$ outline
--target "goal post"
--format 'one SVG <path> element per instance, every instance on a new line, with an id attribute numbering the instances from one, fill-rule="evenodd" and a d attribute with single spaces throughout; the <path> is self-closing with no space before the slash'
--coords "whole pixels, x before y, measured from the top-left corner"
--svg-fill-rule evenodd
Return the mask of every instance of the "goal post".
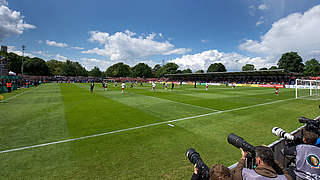
<path id="1" fill-rule="evenodd" d="M 320 80 L 310 80 L 300 79 L 296 79 L 295 87 L 296 91 L 295 89 L 296 98 L 303 98 L 314 99 L 318 99 L 320 94 Z"/>

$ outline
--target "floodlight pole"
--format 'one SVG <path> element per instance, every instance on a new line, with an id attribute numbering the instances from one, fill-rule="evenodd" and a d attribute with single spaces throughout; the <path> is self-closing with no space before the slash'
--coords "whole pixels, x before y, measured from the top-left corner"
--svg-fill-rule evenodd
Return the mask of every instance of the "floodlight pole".
<path id="1" fill-rule="evenodd" d="M 21 70 L 22 76 L 23 78 L 23 73 L 24 59 L 24 55 L 25 45 L 22 45 L 22 61 Z"/>

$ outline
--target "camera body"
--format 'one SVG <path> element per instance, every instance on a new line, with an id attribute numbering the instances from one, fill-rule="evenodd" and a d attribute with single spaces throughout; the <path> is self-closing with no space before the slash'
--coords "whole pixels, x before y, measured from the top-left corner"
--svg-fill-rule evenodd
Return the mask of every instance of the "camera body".
<path id="1" fill-rule="evenodd" d="M 304 117 L 300 117 L 299 120 L 300 123 L 305 123 L 306 125 L 306 130 L 309 131 L 313 132 L 319 136 L 320 136 L 320 122 L 319 120 L 315 120 Z"/>
<path id="2" fill-rule="evenodd" d="M 206 164 L 205 164 L 201 158 L 199 153 L 194 150 L 193 148 L 189 148 L 186 152 L 186 156 L 187 156 L 189 160 L 192 164 L 196 164 L 196 166 L 199 172 L 199 176 L 201 177 L 201 180 L 209 180 L 210 176 L 210 170 Z"/>
<path id="3" fill-rule="evenodd" d="M 251 153 L 247 155 L 246 160 L 246 167 L 252 169 L 254 168 L 256 162 L 255 159 L 255 147 L 250 144 L 244 140 L 240 137 L 233 133 L 231 133 L 227 138 L 228 143 L 238 148 L 241 148 L 245 151 Z"/>

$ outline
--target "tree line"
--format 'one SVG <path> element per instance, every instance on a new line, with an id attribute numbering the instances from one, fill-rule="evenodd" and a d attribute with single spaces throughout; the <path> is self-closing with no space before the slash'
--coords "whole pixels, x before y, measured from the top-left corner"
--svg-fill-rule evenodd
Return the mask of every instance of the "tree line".
<path id="1" fill-rule="evenodd" d="M 24 62 L 23 70 L 24 74 L 31 75 L 51 76 L 55 75 L 66 76 L 72 76 L 113 77 L 139 77 L 143 78 L 158 77 L 156 78 L 162 77 L 166 74 L 193 73 L 191 69 L 179 70 L 179 66 L 176 64 L 171 62 L 164 65 L 156 64 L 153 68 L 144 63 L 139 63 L 132 67 L 121 62 L 114 64 L 106 69 L 105 71 L 101 71 L 97 66 L 88 71 L 79 63 L 69 60 L 65 62 L 52 59 L 53 60 L 46 61 L 40 58 L 36 57 L 31 58 L 27 56 L 23 57 L 11 52 L 8 53 L 1 51 L 0 56 L 6 57 L 8 61 L 9 70 L 19 74 L 21 74 L 22 59 Z M 277 64 L 279 66 L 273 66 L 269 68 L 261 68 L 258 70 L 284 69 L 293 72 L 302 73 L 307 76 L 320 76 L 320 63 L 315 58 L 306 61 L 304 65 L 302 59 L 297 52 L 289 52 L 284 54 L 283 54 Z M 209 66 L 206 72 L 226 72 L 227 70 L 225 66 L 221 63 L 214 63 Z M 255 66 L 252 64 L 247 64 L 242 67 L 242 71 L 247 71 L 256 70 Z M 204 73 L 204 70 L 199 70 L 194 73 Z"/>

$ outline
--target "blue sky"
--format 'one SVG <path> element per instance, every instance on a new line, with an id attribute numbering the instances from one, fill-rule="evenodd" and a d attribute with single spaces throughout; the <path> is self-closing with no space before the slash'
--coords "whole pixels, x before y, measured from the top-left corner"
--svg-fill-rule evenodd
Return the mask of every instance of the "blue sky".
<path id="1" fill-rule="evenodd" d="M 89 70 L 96 65 L 102 70 L 117 62 L 123 62 L 132 66 L 140 62 L 144 62 L 152 66 L 163 61 L 177 63 L 181 69 L 190 68 L 195 71 L 201 69 L 206 70 L 209 65 L 216 62 L 220 62 L 226 65 L 228 71 L 240 70 L 243 65 L 247 63 L 254 64 L 257 68 L 275 66 L 282 53 L 290 51 L 296 51 L 303 57 L 304 61 L 314 58 L 320 59 L 320 0 L 239 0 L 217 1 L 211 0 L 118 0 L 114 1 L 90 0 L 66 0 L 0 0 L 0 43 L 9 46 L 11 52 L 21 53 L 21 44 L 26 45 L 26 55 L 40 57 L 46 60 L 55 59 L 63 61 L 69 59 L 79 62 Z"/>

